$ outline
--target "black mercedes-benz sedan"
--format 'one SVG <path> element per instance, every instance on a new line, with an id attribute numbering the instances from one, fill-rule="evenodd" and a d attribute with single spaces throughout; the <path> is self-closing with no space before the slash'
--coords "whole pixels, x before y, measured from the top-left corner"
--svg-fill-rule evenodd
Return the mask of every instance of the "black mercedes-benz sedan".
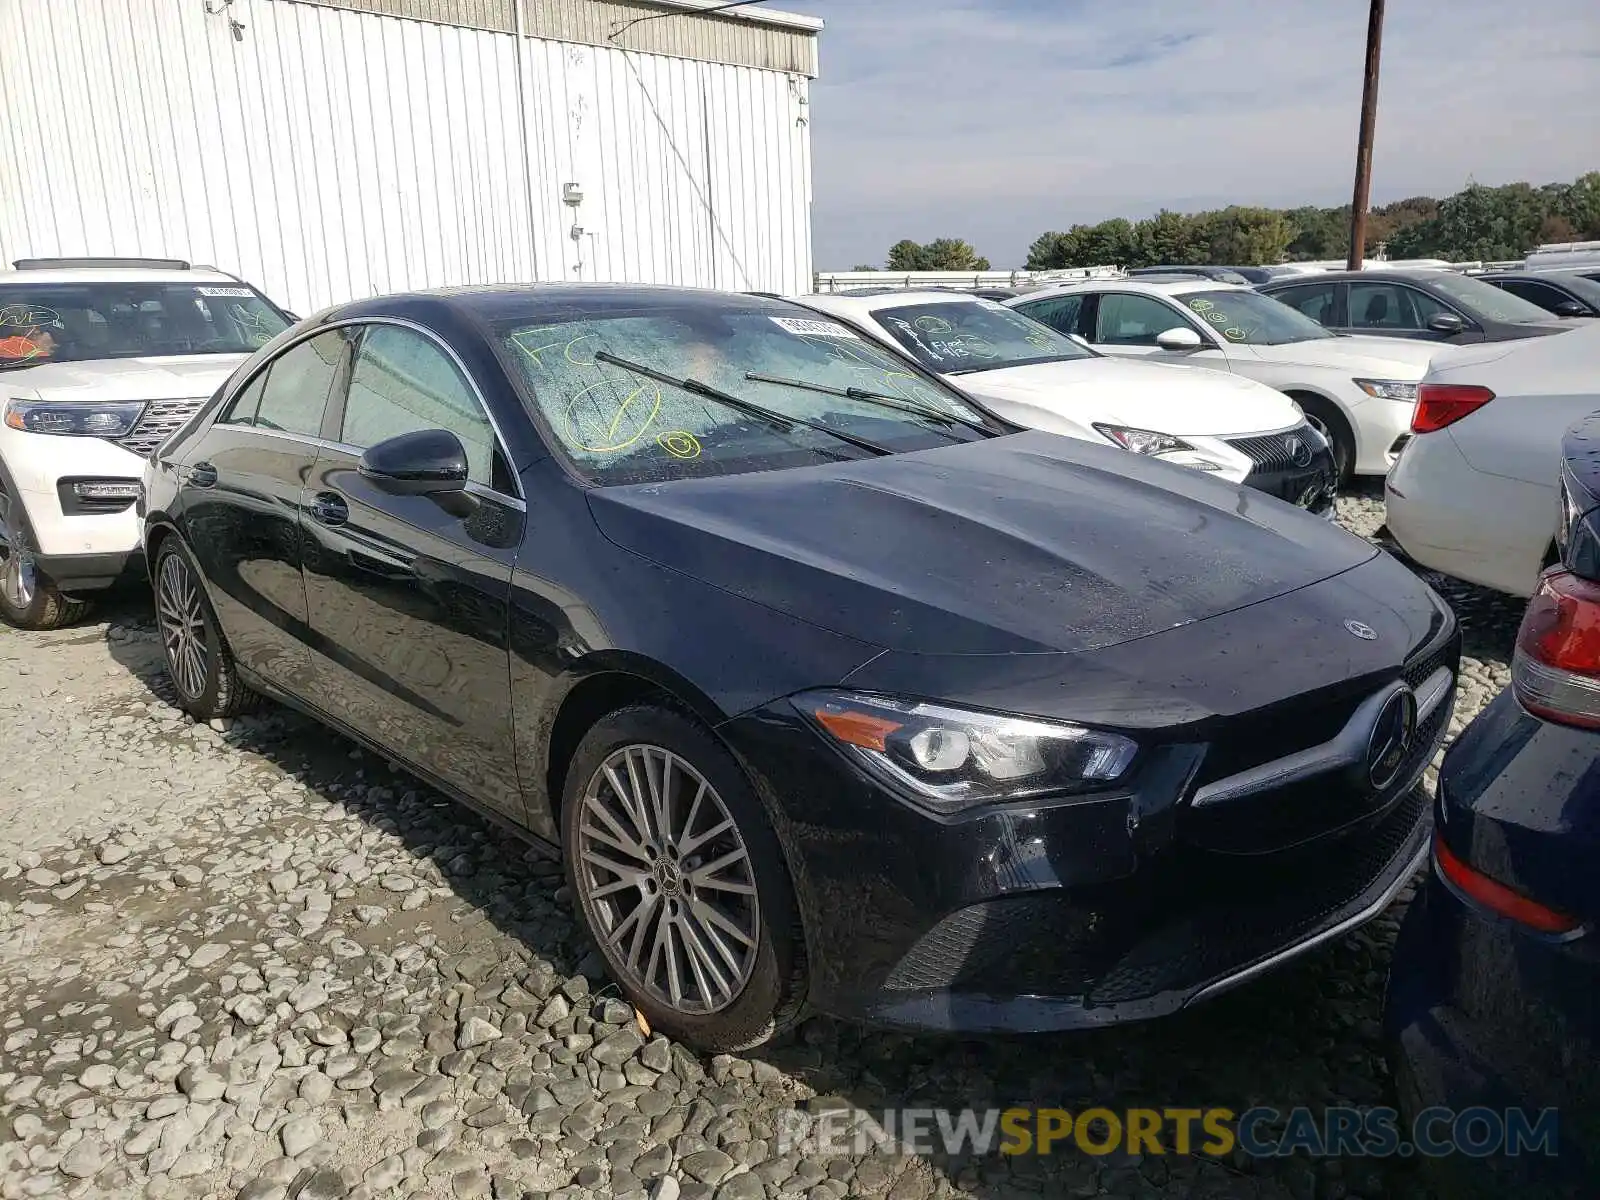
<path id="1" fill-rule="evenodd" d="M 621 988 L 657 1028 L 706 1048 L 748 1047 L 810 1009 L 911 1029 L 1046 1031 L 1158 1016 L 1225 989 L 1376 915 L 1427 854 L 1428 807 L 1418 782 L 1452 707 L 1459 637 L 1449 609 L 1399 564 L 1362 541 L 1264 494 L 1120 451 L 1012 427 L 841 326 L 779 299 L 671 289 L 559 285 L 458 290 L 357 301 L 303 321 L 259 351 L 150 460 L 140 501 L 160 631 L 176 691 L 196 718 L 226 716 L 265 693 L 406 764 L 445 793 L 562 852 L 575 904 Z"/>

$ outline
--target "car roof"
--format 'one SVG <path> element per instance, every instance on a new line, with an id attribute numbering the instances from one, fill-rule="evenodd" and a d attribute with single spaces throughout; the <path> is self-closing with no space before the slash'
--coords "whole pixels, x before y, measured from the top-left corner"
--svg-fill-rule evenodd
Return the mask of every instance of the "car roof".
<path id="1" fill-rule="evenodd" d="M 1217 281 L 1200 276 L 1166 277 L 1138 277 L 1063 281 L 1003 302 L 1009 306 L 1014 306 L 1018 303 L 1076 291 L 1116 291 L 1165 296 L 1175 296 L 1199 292 L 1229 291 L 1240 292 L 1254 292 L 1256 288 L 1246 285 Z"/>
<path id="2" fill-rule="evenodd" d="M 495 323 L 532 317 L 589 315 L 610 310 L 625 311 L 651 306 L 698 309 L 708 312 L 770 309 L 775 313 L 794 313 L 800 308 L 791 301 L 762 293 L 718 291 L 685 287 L 596 283 L 474 285 L 413 291 L 349 301 L 319 313 L 321 320 L 345 320 L 363 317 L 392 316 L 442 309 L 469 314 L 482 321 Z"/>
<path id="3" fill-rule="evenodd" d="M 1435 268 L 1397 268 L 1386 270 L 1328 271 L 1309 276 L 1284 276 L 1259 285 L 1260 289 L 1269 290 L 1291 285 L 1320 284 L 1360 280 L 1382 282 L 1417 282 L 1445 276 L 1462 277 L 1460 272 Z"/>
<path id="4" fill-rule="evenodd" d="M 843 313 L 859 315 L 915 304 L 971 304 L 992 303 L 969 293 L 923 289 L 919 290 L 891 290 L 874 291 L 871 295 L 838 293 L 816 293 L 796 298 L 800 303 Z"/>
<path id="5" fill-rule="evenodd" d="M 224 283 L 237 285 L 241 282 L 237 277 L 213 268 L 69 267 L 42 267 L 37 269 L 0 271 L 0 286 L 11 285 L 76 283 Z"/>
<path id="6" fill-rule="evenodd" d="M 1560 283 L 1566 281 L 1579 272 L 1572 270 L 1545 269 L 1547 270 L 1501 270 L 1480 272 L 1471 277 L 1483 279 L 1526 280 L 1545 281 Z"/>

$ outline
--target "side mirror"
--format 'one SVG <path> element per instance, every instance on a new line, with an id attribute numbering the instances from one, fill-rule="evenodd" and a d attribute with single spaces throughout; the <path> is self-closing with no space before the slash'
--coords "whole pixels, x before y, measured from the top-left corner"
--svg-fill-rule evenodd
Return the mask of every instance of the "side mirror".
<path id="1" fill-rule="evenodd" d="M 1159 333 L 1156 339 L 1157 346 L 1164 350 L 1176 352 L 1193 351 L 1201 349 L 1204 344 L 1198 333 L 1188 327 L 1174 327 Z"/>
<path id="2" fill-rule="evenodd" d="M 1572 300 L 1565 300 L 1558 303 L 1554 310 L 1555 314 L 1562 317 L 1581 317 L 1590 315 L 1584 305 Z"/>
<path id="3" fill-rule="evenodd" d="M 1441 312 L 1433 315 L 1427 321 L 1427 328 L 1433 332 L 1450 335 L 1462 332 L 1465 328 L 1465 324 L 1461 317 L 1453 313 Z"/>
<path id="4" fill-rule="evenodd" d="M 443 429 L 430 429 L 398 435 L 373 446 L 362 455 L 358 472 L 381 490 L 394 495 L 437 495 L 462 492 L 468 478 L 468 463 L 464 446 L 455 434 Z"/>

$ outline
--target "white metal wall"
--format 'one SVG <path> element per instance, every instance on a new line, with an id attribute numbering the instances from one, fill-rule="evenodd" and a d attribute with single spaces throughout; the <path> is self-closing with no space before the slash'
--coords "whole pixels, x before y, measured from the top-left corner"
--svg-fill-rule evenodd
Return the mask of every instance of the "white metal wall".
<path id="1" fill-rule="evenodd" d="M 0 0 L 0 258 L 86 254 L 182 257 L 236 271 L 299 312 L 362 295 L 420 287 L 497 281 L 607 280 L 794 292 L 810 288 L 810 176 L 807 77 L 529 37 L 523 40 L 521 113 L 516 37 L 278 0 L 238 0 L 221 14 L 207 15 L 200 0 Z M 577 182 L 586 198 L 576 213 L 562 203 L 562 187 Z"/>

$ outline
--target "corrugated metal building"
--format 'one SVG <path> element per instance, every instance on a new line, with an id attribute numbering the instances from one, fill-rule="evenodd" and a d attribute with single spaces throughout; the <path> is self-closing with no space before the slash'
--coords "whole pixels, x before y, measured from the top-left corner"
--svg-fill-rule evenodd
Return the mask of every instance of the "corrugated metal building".
<path id="1" fill-rule="evenodd" d="M 711 14 L 712 0 L 3 0 L 0 4 L 0 258 L 83 254 L 182 257 L 236 271 L 297 311 L 376 292 L 483 281 L 615 280 L 793 292 L 811 287 L 808 85 L 817 72 L 818 20 L 756 8 Z"/>

